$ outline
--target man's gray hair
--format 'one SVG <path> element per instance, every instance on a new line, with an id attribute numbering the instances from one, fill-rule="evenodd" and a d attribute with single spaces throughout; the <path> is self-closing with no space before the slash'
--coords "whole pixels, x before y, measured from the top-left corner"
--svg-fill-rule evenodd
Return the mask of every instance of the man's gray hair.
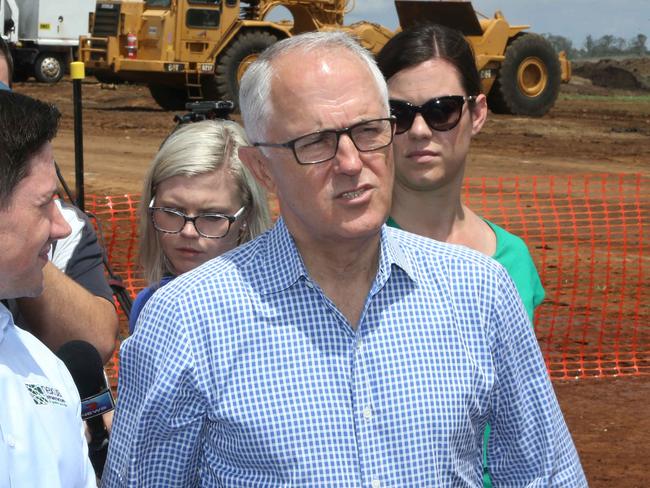
<path id="1" fill-rule="evenodd" d="M 361 46 L 353 37 L 346 33 L 339 31 L 337 32 L 313 32 L 302 34 L 282 40 L 269 47 L 249 66 L 241 80 L 239 94 L 239 104 L 244 125 L 248 137 L 251 142 L 259 142 L 264 139 L 266 128 L 273 106 L 271 98 L 271 85 L 274 73 L 272 64 L 275 59 L 291 51 L 301 51 L 306 55 L 317 50 L 342 49 L 346 50 L 355 56 L 367 66 L 374 79 L 388 115 L 388 91 L 386 83 L 371 53 Z"/>

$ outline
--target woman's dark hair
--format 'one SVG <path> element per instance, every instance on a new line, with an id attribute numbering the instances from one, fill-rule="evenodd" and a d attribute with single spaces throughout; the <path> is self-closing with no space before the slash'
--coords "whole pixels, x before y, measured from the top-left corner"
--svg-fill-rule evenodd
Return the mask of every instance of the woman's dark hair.
<path id="1" fill-rule="evenodd" d="M 459 73 L 463 87 L 468 95 L 478 95 L 481 91 L 481 85 L 474 54 L 470 45 L 460 31 L 442 25 L 429 23 L 422 23 L 402 31 L 389 40 L 377 55 L 377 63 L 386 80 L 388 80 L 399 71 L 415 66 L 432 59 L 442 59 L 453 65 Z"/>

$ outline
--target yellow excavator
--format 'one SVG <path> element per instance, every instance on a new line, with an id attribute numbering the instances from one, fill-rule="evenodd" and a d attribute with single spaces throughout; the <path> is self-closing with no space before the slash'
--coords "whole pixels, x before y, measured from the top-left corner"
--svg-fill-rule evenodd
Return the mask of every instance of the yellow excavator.
<path id="1" fill-rule="evenodd" d="M 344 25 L 344 17 L 354 6 L 353 0 L 104 0 L 98 1 L 91 19 L 91 35 L 80 37 L 80 58 L 99 80 L 106 82 L 129 81 L 146 83 L 153 97 L 162 108 L 169 110 L 183 110 L 186 102 L 204 99 L 236 101 L 239 81 L 248 65 L 267 47 L 281 39 L 309 31 L 345 30 L 358 38 L 363 46 L 375 53 L 396 33 L 386 27 L 367 21 Z M 421 21 L 437 22 L 461 30 L 472 45 L 489 105 L 494 112 L 535 116 L 542 116 L 552 107 L 558 95 L 561 81 L 569 81 L 571 65 L 563 53 L 557 54 L 543 37 L 527 32 L 528 25 L 510 25 L 499 11 L 490 18 L 478 16 L 470 1 L 394 0 L 401 30 Z M 276 7 L 284 7 L 293 19 L 284 21 L 267 20 Z"/>

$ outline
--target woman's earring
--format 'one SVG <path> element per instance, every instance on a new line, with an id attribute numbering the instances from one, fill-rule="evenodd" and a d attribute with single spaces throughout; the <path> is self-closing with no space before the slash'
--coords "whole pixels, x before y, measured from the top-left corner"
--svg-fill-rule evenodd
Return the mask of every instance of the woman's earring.
<path id="1" fill-rule="evenodd" d="M 246 233 L 247 227 L 247 222 L 245 221 L 240 225 L 238 239 L 237 241 L 239 245 L 240 244 L 242 243 Z"/>

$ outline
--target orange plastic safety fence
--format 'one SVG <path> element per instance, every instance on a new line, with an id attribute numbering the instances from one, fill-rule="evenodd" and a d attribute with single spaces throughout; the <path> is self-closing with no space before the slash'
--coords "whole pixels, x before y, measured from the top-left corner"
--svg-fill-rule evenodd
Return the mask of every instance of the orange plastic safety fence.
<path id="1" fill-rule="evenodd" d="M 600 174 L 596 175 L 483 178 L 465 179 L 464 198 L 467 205 L 481 215 L 523 238 L 526 242 L 537 265 L 546 293 L 546 301 L 536 310 L 535 329 L 551 377 L 555 379 L 650 374 L 650 276 L 646 268 L 649 259 L 648 242 L 650 219 L 650 178 L 639 175 Z M 122 276 L 129 291 L 134 296 L 144 284 L 136 263 L 138 225 L 136 211 L 139 196 L 133 195 L 100 197 L 88 194 L 87 209 L 95 213 L 100 220 L 110 262 L 116 272 Z M 272 207 L 277 213 L 277 203 L 272 201 Z"/>

